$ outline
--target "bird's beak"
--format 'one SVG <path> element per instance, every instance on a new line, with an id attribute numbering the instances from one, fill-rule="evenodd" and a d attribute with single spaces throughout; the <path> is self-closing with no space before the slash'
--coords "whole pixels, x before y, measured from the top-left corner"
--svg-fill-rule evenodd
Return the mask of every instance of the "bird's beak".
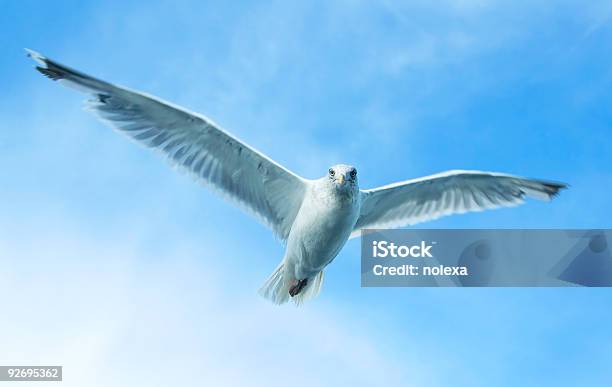
<path id="1" fill-rule="evenodd" d="M 338 180 L 341 185 L 344 184 L 345 178 L 342 174 L 341 176 L 339 176 L 337 180 Z"/>

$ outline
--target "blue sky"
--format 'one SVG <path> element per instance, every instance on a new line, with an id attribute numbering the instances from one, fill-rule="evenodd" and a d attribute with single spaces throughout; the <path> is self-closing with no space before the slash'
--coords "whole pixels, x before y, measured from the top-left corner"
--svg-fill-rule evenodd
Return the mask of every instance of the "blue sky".
<path id="1" fill-rule="evenodd" d="M 34 72 L 22 49 L 26 46 L 96 76 L 159 96 L 207 115 L 239 137 L 306 178 L 319 177 L 334 163 L 345 162 L 358 166 L 361 186 L 370 187 L 450 169 L 482 169 L 569 182 L 573 186 L 552 203 L 531 202 L 518 208 L 444 218 L 421 227 L 448 228 L 610 228 L 612 84 L 612 5 L 602 1 L 524 2 L 447 0 L 438 2 L 340 1 L 336 2 L 64 1 L 4 1 L 0 18 L 0 40 L 2 44 L 0 104 L 0 296 L 5 309 L 0 322 L 0 364 L 63 364 L 67 386 L 234 386 L 391 385 L 414 386 L 607 386 L 612 352 L 610 290 L 603 289 L 363 289 L 359 285 L 359 240 L 351 240 L 327 271 L 322 296 L 302 308 L 277 307 L 256 296 L 256 290 L 282 257 L 283 249 L 262 225 L 167 166 L 160 158 L 120 136 L 80 109 L 83 96 L 52 83 Z"/>

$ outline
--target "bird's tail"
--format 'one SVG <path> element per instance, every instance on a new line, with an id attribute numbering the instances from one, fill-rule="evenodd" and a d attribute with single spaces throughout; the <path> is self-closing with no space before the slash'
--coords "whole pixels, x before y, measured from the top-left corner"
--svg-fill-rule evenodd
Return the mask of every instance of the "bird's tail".
<path id="1" fill-rule="evenodd" d="M 263 297 L 277 304 L 281 304 L 286 303 L 289 299 L 289 281 L 285 280 L 285 264 L 283 260 L 277 267 L 264 283 L 258 292 Z"/>
<path id="2" fill-rule="evenodd" d="M 277 267 L 274 271 L 268 278 L 259 290 L 258 293 L 265 298 L 277 304 L 283 304 L 292 299 L 296 305 L 300 305 L 307 300 L 316 297 L 319 293 L 321 289 L 323 280 L 323 271 L 319 272 L 314 278 L 308 281 L 307 285 L 303 288 L 301 292 L 292 298 L 290 297 L 289 290 L 291 282 L 291 279 L 286 276 L 284 260 Z"/>

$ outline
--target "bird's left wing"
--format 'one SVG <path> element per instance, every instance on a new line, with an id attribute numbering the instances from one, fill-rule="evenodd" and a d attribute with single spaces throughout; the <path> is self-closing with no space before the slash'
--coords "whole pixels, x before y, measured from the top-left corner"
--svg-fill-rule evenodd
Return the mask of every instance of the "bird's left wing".
<path id="1" fill-rule="evenodd" d="M 450 171 L 430 176 L 397 183 L 361 192 L 362 197 L 361 212 L 353 231 L 351 237 L 358 236 L 361 229 L 402 227 L 452 214 L 503 207 L 513 206 L 523 203 L 525 195 L 542 200 L 549 200 L 558 194 L 559 190 L 568 187 L 564 184 L 524 178 L 510 175 L 476 171 Z"/>
<path id="2" fill-rule="evenodd" d="M 28 49 L 28 55 L 38 63 L 37 70 L 51 79 L 92 95 L 92 99 L 88 101 L 88 108 L 114 128 L 137 142 L 161 152 L 175 165 L 189 172 L 208 187 L 237 203 L 271 228 L 280 239 L 286 239 L 304 197 L 307 181 L 278 164 L 223 130 L 207 118 L 153 97 L 102 81 L 62 65 Z"/>

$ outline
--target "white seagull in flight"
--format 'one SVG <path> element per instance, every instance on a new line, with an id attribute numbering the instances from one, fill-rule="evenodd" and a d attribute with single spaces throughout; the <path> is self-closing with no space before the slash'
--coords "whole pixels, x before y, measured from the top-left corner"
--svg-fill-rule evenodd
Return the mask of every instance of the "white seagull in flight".
<path id="1" fill-rule="evenodd" d="M 321 289 L 324 269 L 337 255 L 348 239 L 359 235 L 362 229 L 402 227 L 452 214 L 522 204 L 526 196 L 546 200 L 553 198 L 566 184 L 524 178 L 505 174 L 475 171 L 451 171 L 367 190 L 359 190 L 356 167 L 342 164 L 331 166 L 323 177 L 313 180 L 302 178 L 236 138 L 205 117 L 151 96 L 108 83 L 67 67 L 31 50 L 27 50 L 29 56 L 38 63 L 37 70 L 49 78 L 92 95 L 86 107 L 111 126 L 136 141 L 163 154 L 174 164 L 189 172 L 206 186 L 235 202 L 270 228 L 276 236 L 287 244 L 283 259 L 261 288 L 260 294 L 275 303 L 282 304 L 291 299 L 297 304 L 316 296 Z"/>

